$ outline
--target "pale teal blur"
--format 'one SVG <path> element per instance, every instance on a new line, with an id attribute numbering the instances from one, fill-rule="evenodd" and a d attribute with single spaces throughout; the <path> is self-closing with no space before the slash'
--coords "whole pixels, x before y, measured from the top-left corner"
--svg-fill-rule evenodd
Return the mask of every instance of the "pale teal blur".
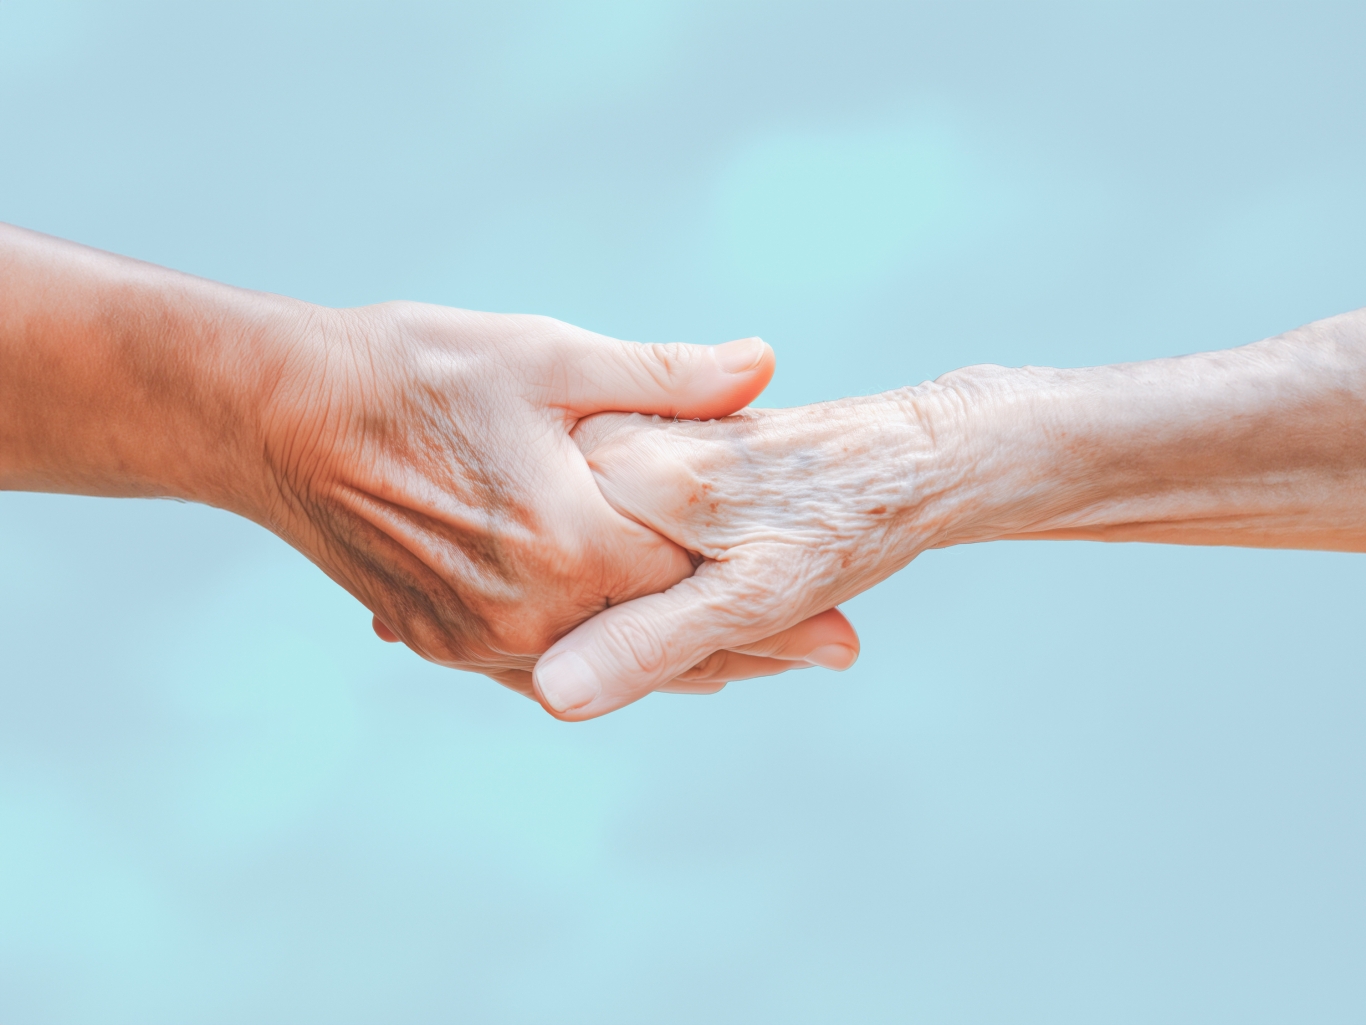
<path id="1" fill-rule="evenodd" d="M 1366 560 L 1356 555 L 1052 543 L 998 544 L 934 552 L 847 606 L 865 645 L 856 668 L 738 684 L 713 698 L 655 696 L 599 722 L 566 726 L 485 679 L 436 668 L 373 637 L 364 609 L 274 536 L 221 512 L 179 504 L 6 494 L 0 503 L 0 1022 L 13 1023 L 1349 1022 L 1366 1020 Z M 760 333 L 777 349 L 780 370 L 761 404 L 786 405 L 898 387 L 971 363 L 1081 365 L 1240 345 L 1366 303 L 1366 6 L 680 5 L 78 5 L 0 0 L 0 219 L 251 288 L 342 306 L 398 298 L 553 315 L 621 338 L 707 342 Z"/>

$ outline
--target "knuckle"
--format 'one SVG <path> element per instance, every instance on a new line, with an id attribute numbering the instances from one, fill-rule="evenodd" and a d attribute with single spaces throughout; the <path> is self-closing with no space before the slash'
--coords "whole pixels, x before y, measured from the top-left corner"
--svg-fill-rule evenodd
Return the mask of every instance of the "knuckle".
<path id="1" fill-rule="evenodd" d="M 629 666 L 648 676 L 654 676 L 663 672 L 668 662 L 668 651 L 663 639 L 653 628 L 633 617 L 621 616 L 612 618 L 603 624 L 603 642 L 610 652 Z"/>

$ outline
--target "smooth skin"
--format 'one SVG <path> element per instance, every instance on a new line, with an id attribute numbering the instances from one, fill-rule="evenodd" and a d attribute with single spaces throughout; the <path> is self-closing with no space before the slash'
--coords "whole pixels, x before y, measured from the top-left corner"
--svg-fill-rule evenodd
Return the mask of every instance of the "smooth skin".
<path id="1" fill-rule="evenodd" d="M 404 302 L 342 311 L 223 285 L 15 228 L 0 225 L 0 489 L 130 497 L 170 497 L 218 506 L 266 526 L 301 551 L 374 612 L 376 632 L 444 665 L 481 672 L 531 697 L 531 671 L 541 653 L 576 625 L 608 607 L 664 590 L 693 574 L 689 552 L 610 507 L 570 432 L 587 415 L 612 409 L 702 419 L 733 413 L 757 397 L 773 373 L 773 352 L 757 338 L 716 346 L 644 345 L 607 338 L 544 317 L 495 315 Z M 829 651 L 857 651 L 857 637 L 838 611 L 818 609 L 811 616 L 731 650 L 702 652 L 676 683 L 652 673 L 648 689 L 713 690 L 726 681 L 829 662 Z"/>
<path id="2" fill-rule="evenodd" d="M 603 415 L 583 420 L 574 431 L 604 495 L 618 511 L 706 559 L 695 573 L 664 592 L 616 606 L 580 626 L 549 649 L 536 670 L 537 691 L 563 718 L 591 718 L 635 700 L 656 681 L 674 680 L 705 653 L 771 634 L 850 598 L 905 566 L 923 550 L 998 539 L 1066 539 L 1366 551 L 1366 311 L 1360 309 L 1242 348 L 1145 362 L 1081 369 L 970 367 L 913 388 L 793 409 L 750 410 L 710 423 L 671 423 L 644 416 Z"/>

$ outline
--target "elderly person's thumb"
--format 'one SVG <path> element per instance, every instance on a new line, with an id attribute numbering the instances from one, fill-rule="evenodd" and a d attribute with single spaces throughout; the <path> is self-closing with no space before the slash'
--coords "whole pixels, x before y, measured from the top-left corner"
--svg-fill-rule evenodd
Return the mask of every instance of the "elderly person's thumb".
<path id="1" fill-rule="evenodd" d="M 566 721 L 588 719 L 610 712 L 686 675 L 689 669 L 716 653 L 735 652 L 844 670 L 857 658 L 859 643 L 853 628 L 834 608 L 807 618 L 795 603 L 767 593 L 752 580 L 743 587 L 743 567 L 733 563 L 705 563 L 696 574 L 662 593 L 639 598 L 608 609 L 577 627 L 542 655 L 533 674 L 535 694 L 550 713 Z"/>

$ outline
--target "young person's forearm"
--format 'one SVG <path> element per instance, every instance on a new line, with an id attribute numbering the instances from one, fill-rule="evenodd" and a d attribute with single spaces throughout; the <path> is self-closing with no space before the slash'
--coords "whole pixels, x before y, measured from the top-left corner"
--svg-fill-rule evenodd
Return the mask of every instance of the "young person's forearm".
<path id="1" fill-rule="evenodd" d="M 933 398 L 918 404 L 939 425 L 940 453 L 953 468 L 936 508 L 945 544 L 1005 538 L 1063 538 L 1366 551 L 1366 311 L 1357 311 L 1239 349 L 1141 363 L 1073 370 L 972 368 L 950 375 L 926 392 Z"/>
<path id="2" fill-rule="evenodd" d="M 0 226 L 0 489 L 61 492 L 111 496 L 166 496 L 206 502 L 247 513 L 250 500 L 243 492 L 256 486 L 250 464 L 259 454 L 258 412 L 282 339 L 308 309 L 304 303 L 243 291 L 8 226 Z"/>

